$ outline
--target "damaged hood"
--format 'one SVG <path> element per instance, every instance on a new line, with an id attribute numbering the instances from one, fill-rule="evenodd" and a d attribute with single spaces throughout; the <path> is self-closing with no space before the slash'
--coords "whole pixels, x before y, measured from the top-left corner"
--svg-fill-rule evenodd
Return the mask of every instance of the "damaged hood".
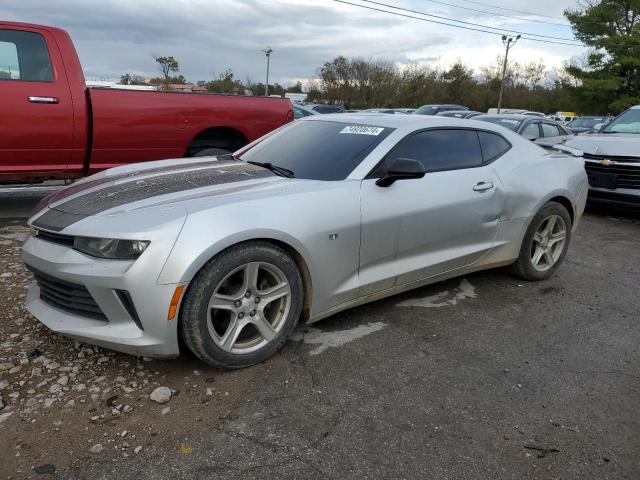
<path id="1" fill-rule="evenodd" d="M 225 161 L 208 158 L 203 160 L 182 159 L 149 163 L 112 169 L 87 178 L 49 196 L 37 206 L 31 223 L 36 227 L 52 231 L 59 231 L 89 216 L 100 215 L 114 215 L 125 212 L 192 203 L 232 203 L 260 191 L 273 196 L 278 190 L 291 188 L 292 184 L 304 183 L 304 180 L 287 179 L 276 175 L 265 168 L 233 160 Z"/>
<path id="2" fill-rule="evenodd" d="M 640 134 L 612 133 L 610 134 L 593 134 L 576 136 L 566 141 L 564 145 L 583 151 L 585 153 L 593 155 L 609 155 L 619 157 L 636 157 L 640 158 Z"/>

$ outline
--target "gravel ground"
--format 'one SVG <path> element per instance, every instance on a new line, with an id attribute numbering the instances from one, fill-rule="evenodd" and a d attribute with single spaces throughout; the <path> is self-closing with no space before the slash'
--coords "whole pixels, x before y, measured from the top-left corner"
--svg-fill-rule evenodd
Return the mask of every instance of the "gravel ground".
<path id="1" fill-rule="evenodd" d="M 552 478 L 637 479 L 640 468 L 640 351 L 638 279 L 640 274 L 640 214 L 595 210 L 585 216 L 562 268 L 546 283 L 523 283 L 501 270 L 473 274 L 348 311 L 311 326 L 302 326 L 280 354 L 260 365 L 231 373 L 209 368 L 187 356 L 171 361 L 147 361 L 89 346 L 53 334 L 31 317 L 22 306 L 30 274 L 21 266 L 19 247 L 27 231 L 22 220 L 5 220 L 0 229 L 0 478 L 269 478 Z"/>

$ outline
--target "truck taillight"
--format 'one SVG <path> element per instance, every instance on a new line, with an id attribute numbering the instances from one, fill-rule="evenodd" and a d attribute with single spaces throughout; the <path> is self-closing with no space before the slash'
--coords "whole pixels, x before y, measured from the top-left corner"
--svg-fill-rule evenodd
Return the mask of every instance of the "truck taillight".
<path id="1" fill-rule="evenodd" d="M 294 113 L 292 109 L 288 111 L 287 116 L 287 121 L 293 121 L 294 117 Z"/>

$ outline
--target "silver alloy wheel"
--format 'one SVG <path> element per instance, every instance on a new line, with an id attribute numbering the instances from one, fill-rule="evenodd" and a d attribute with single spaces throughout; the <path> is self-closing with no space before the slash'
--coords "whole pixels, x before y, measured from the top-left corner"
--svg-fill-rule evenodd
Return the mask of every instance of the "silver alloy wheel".
<path id="1" fill-rule="evenodd" d="M 209 301 L 207 312 L 207 326 L 210 335 L 216 345 L 228 353 L 245 354 L 258 350 L 274 339 L 284 325 L 291 306 L 291 288 L 285 275 L 278 267 L 266 262 L 251 262 L 237 268 L 228 274 L 216 287 Z"/>
<path id="2" fill-rule="evenodd" d="M 560 216 L 555 214 L 549 216 L 542 222 L 534 235 L 531 250 L 531 260 L 533 268 L 538 271 L 543 272 L 547 271 L 555 265 L 562 254 L 566 240 L 567 232 L 566 221 Z"/>

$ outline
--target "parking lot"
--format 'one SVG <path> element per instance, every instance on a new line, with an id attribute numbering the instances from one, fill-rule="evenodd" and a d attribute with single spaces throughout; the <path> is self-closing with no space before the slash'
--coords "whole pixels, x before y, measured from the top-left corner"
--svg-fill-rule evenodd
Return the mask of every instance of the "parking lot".
<path id="1" fill-rule="evenodd" d="M 562 478 L 633 479 L 640 470 L 640 418 L 637 407 L 640 396 L 640 340 L 638 282 L 640 271 L 638 244 L 640 214 L 591 207 L 583 218 L 563 266 L 550 281 L 526 284 L 502 270 L 488 271 L 441 283 L 341 313 L 311 326 L 301 326 L 279 355 L 255 367 L 228 373 L 209 368 L 189 356 L 170 361 L 139 359 L 80 344 L 47 331 L 21 306 L 30 277 L 20 262 L 20 243 L 28 231 L 22 215 L 37 198 L 25 198 L 5 208 L 0 225 L 0 284 L 2 288 L 0 333 L 1 395 L 5 406 L 0 412 L 0 470 L 5 478 L 191 478 Z M 148 397 L 158 385 L 172 388 L 172 399 L 161 405 Z"/>

